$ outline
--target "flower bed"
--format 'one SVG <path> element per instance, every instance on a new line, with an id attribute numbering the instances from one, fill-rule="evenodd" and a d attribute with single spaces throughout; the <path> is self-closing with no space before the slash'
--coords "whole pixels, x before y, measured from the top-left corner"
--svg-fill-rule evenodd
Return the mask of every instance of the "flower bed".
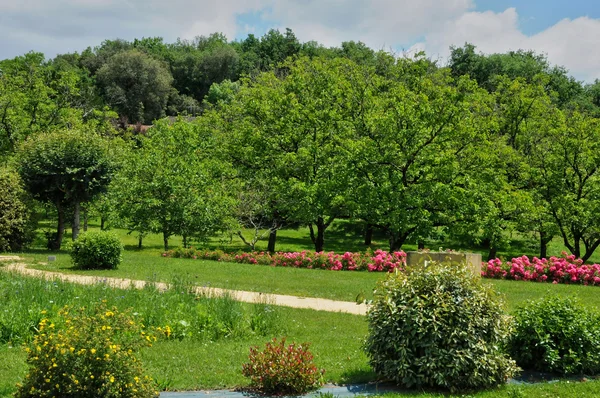
<path id="1" fill-rule="evenodd" d="M 396 269 L 403 269 L 406 264 L 406 253 L 402 251 L 390 253 L 382 250 L 378 250 L 374 252 L 358 253 L 347 252 L 343 254 L 338 254 L 331 252 L 279 252 L 272 254 L 265 252 L 228 253 L 221 251 L 203 251 L 189 248 L 187 249 L 176 249 L 163 253 L 163 257 L 205 259 L 228 262 L 300 268 L 317 269 L 324 269 L 337 271 L 344 270 L 352 271 L 365 270 L 372 272 L 392 272 Z"/>
<path id="2" fill-rule="evenodd" d="M 540 259 L 536 257 L 530 260 L 527 256 L 514 258 L 509 262 L 504 262 L 499 259 L 495 259 L 483 264 L 482 271 L 482 276 L 487 278 L 521 280 L 530 281 L 560 283 L 571 284 L 600 285 L 600 264 L 585 265 L 582 260 L 563 252 L 561 257 L 551 257 L 548 259 Z"/>

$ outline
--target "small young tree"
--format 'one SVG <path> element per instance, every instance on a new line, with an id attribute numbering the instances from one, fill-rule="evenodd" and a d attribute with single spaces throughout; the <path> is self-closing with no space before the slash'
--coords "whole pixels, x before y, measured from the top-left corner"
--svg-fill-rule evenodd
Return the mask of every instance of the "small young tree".
<path id="1" fill-rule="evenodd" d="M 17 154 L 17 169 L 28 191 L 38 200 L 55 204 L 58 214 L 57 234 L 52 246 L 53 250 L 60 249 L 64 233 L 65 215 L 66 210 L 69 206 L 73 206 L 73 239 L 76 239 L 79 233 L 81 203 L 89 202 L 97 195 L 105 191 L 111 179 L 115 166 L 110 157 L 106 140 L 98 135 L 77 130 L 67 130 L 41 134 L 30 138 L 19 147 Z"/>

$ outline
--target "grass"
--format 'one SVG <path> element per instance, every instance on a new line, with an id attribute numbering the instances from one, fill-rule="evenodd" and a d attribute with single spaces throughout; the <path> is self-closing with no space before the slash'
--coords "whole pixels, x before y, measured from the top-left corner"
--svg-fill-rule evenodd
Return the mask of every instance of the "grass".
<path id="1" fill-rule="evenodd" d="M 182 277 L 198 285 L 277 294 L 324 298 L 345 301 L 354 301 L 358 294 L 363 294 L 367 299 L 372 297 L 372 291 L 377 282 L 386 277 L 385 273 L 316 270 L 276 267 L 247 264 L 226 263 L 204 260 L 164 258 L 157 253 L 145 251 L 125 251 L 124 260 L 117 270 L 106 270 L 84 271 L 73 269 L 67 253 L 59 253 L 55 263 L 41 264 L 48 254 L 25 253 L 25 258 L 35 268 L 52 271 L 99 276 L 106 276 L 170 282 L 177 277 Z M 585 304 L 591 307 L 600 308 L 600 287 L 576 285 L 554 285 L 547 283 L 483 279 L 484 283 L 491 284 L 505 299 L 510 311 L 526 301 L 553 294 L 565 297 L 577 296 Z"/>
<path id="2" fill-rule="evenodd" d="M 288 341 L 311 342 L 317 365 L 327 370 L 326 380 L 337 383 L 358 383 L 374 380 L 375 376 L 370 370 L 367 359 L 361 348 L 367 329 L 364 318 L 352 315 L 286 308 L 278 308 L 279 324 L 264 335 L 253 333 L 221 338 L 188 338 L 161 341 L 141 353 L 146 370 L 156 379 L 163 390 L 188 390 L 226 388 L 245 385 L 246 381 L 241 374 L 241 365 L 247 358 L 249 345 L 262 345 L 272 337 L 288 336 Z M 154 234 L 144 239 L 144 250 L 136 250 L 137 239 L 121 230 L 115 230 L 125 244 L 124 261 L 119 269 L 111 271 L 79 271 L 73 269 L 66 251 L 57 252 L 57 262 L 46 264 L 48 252 L 39 248 L 43 246 L 41 233 L 36 242 L 37 248 L 20 254 L 35 268 L 71 273 L 163 281 L 184 280 L 199 285 L 351 301 L 361 292 L 368 297 L 377 281 L 384 278 L 386 274 L 361 272 L 339 272 L 224 263 L 199 260 L 161 258 L 162 238 Z M 600 308 L 600 288 L 575 285 L 556 285 L 527 282 L 484 280 L 504 296 L 509 312 L 529 299 L 535 299 L 551 294 L 578 298 L 589 307 Z M 502 387 L 461 397 L 575 397 L 600 395 L 600 381 L 578 383 L 565 381 L 557 383 Z M 6 343 L 0 346 L 0 397 L 8 397 L 14 390 L 15 383 L 22 378 L 26 370 L 24 353 L 19 348 L 12 348 Z M 340 222 L 327 231 L 326 249 L 338 252 L 363 250 L 361 233 Z M 293 251 L 312 249 L 306 228 L 279 231 L 278 250 Z M 57 289 L 70 296 L 71 303 L 77 297 L 99 297 L 93 290 L 102 288 L 76 287 L 66 284 Z M 516 244 L 512 249 L 501 253 L 507 257 L 523 254 L 536 255 L 527 240 L 515 240 Z M 241 244 L 216 237 L 208 243 L 208 247 L 229 250 L 245 249 Z M 133 308 L 173 308 L 153 299 L 144 307 L 143 299 L 128 299 L 122 302 Z M 400 394 L 388 394 L 387 397 L 444 397 L 439 393 L 407 392 Z M 108 289 L 99 292 L 114 299 L 130 293 Z M 559 242 L 553 242 L 549 254 L 558 254 L 563 250 Z M 373 247 L 387 248 L 384 237 L 377 236 Z M 231 304 L 247 314 L 252 314 L 251 305 Z M 28 294 L 46 302 L 53 301 L 48 296 Z M 174 246 L 182 243 L 175 237 L 170 243 Z M 405 250 L 415 249 L 414 245 L 408 245 Z M 40 301 L 37 308 L 45 304 Z"/>
<path id="3" fill-rule="evenodd" d="M 142 351 L 142 360 L 148 373 L 157 380 L 162 390 L 192 390 L 226 388 L 246 385 L 247 381 L 241 376 L 241 366 L 247 359 L 249 345 L 262 346 L 271 336 L 247 335 L 242 337 L 200 340 L 189 338 L 161 341 Z M 276 332 L 278 336 L 286 335 L 289 341 L 312 342 L 311 350 L 315 355 L 316 366 L 326 369 L 326 380 L 335 383 L 359 383 L 375 380 L 375 375 L 370 371 L 367 359 L 361 348 L 363 339 L 367 332 L 367 327 L 363 317 L 344 314 L 285 308 L 278 308 L 283 330 Z M 592 381 L 583 383 L 568 382 L 519 386 L 508 386 L 493 390 L 467 395 L 462 394 L 453 396 L 490 398 L 495 397 L 570 397 L 593 396 L 600 391 L 600 381 Z M 26 371 L 24 354 L 22 350 L 3 343 L 0 347 L 0 354 L 3 359 L 0 363 L 0 397 L 7 397 L 14 392 L 15 383 L 23 377 Z M 90 295 L 89 290 L 100 289 L 58 283 L 56 287 L 50 287 L 50 293 L 55 296 L 43 295 L 42 300 L 61 297 L 65 300 L 95 300 L 97 291 Z M 389 397 L 439 397 L 447 395 L 436 393 L 406 392 L 385 395 Z M 113 289 L 102 290 L 109 299 L 138 293 Z M 34 285 L 33 289 L 39 290 L 40 281 L 13 276 L 13 280 L 25 280 Z M 152 305 L 159 308 L 161 301 L 166 299 L 161 298 Z M 125 303 L 133 304 L 130 297 Z"/>

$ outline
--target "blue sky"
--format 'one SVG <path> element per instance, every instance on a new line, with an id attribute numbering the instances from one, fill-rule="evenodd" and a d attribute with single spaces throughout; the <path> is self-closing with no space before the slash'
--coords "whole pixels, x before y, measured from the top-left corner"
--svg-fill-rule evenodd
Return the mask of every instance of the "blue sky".
<path id="1" fill-rule="evenodd" d="M 472 42 L 483 53 L 504 52 L 510 50 L 527 49 L 546 54 L 551 62 L 567 67 L 579 80 L 592 81 L 600 77 L 600 52 L 595 52 L 600 43 L 600 2 L 592 0 L 287 0 L 172 0 L 56 0 L 0 0 L 0 59 L 12 57 L 34 50 L 43 52 L 49 57 L 62 53 L 82 50 L 89 46 L 96 46 L 106 39 L 122 38 L 129 40 L 142 37 L 161 36 L 167 41 L 221 32 L 232 38 L 244 38 L 249 32 L 261 36 L 270 28 L 283 29 L 290 26 L 301 41 L 315 40 L 327 46 L 336 46 L 347 40 L 362 41 L 371 47 L 400 53 L 424 50 L 429 56 L 443 62 L 447 58 L 450 46 Z"/>

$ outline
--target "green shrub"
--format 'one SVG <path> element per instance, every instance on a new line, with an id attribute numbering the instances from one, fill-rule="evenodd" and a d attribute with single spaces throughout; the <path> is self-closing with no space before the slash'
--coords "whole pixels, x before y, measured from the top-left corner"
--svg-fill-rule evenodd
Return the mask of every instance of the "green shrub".
<path id="1" fill-rule="evenodd" d="M 153 338 L 143 332 L 143 326 L 137 323 L 126 313 L 119 313 L 116 308 L 109 309 L 102 302 L 91 315 L 87 315 L 84 308 L 73 311 L 67 306 L 59 312 L 59 318 L 54 320 L 43 318 L 38 326 L 39 331 L 32 343 L 27 347 L 29 370 L 22 384 L 17 385 L 15 398 L 60 397 L 88 397 L 107 398 L 112 397 L 145 398 L 158 396 L 152 379 L 144 375 L 141 364 L 136 354 L 140 348 L 150 345 Z"/>
<path id="2" fill-rule="evenodd" d="M 478 277 L 474 277 L 466 267 L 432 263 L 428 266 L 417 266 L 389 275 L 386 280 L 379 283 L 374 293 L 374 300 L 367 316 L 369 327 L 366 348 L 372 366 L 376 373 L 406 387 L 427 387 L 457 390 L 486 388 L 503 383 L 517 372 L 516 364 L 503 353 L 501 348 L 508 338 L 510 321 L 503 311 L 503 307 L 490 288 L 482 285 Z"/>
<path id="3" fill-rule="evenodd" d="M 317 388 L 322 384 L 322 376 L 325 370 L 320 370 L 313 364 L 313 356 L 309 351 L 309 343 L 296 344 L 292 343 L 285 347 L 285 337 L 278 342 L 276 338 L 267 343 L 264 351 L 258 351 L 258 347 L 250 348 L 249 363 L 243 364 L 243 376 L 250 378 L 251 386 L 264 393 L 293 394 L 301 394 Z"/>
<path id="4" fill-rule="evenodd" d="M 72 245 L 70 254 L 73 262 L 79 269 L 116 269 L 121 261 L 122 244 L 117 236 L 109 232 L 102 231 L 98 232 L 93 231 L 81 234 L 78 238 Z"/>
<path id="5" fill-rule="evenodd" d="M 583 374 L 594 375 L 600 373 L 600 315 L 585 309 L 574 300 L 554 297 L 530 302 L 516 310 L 515 315 L 515 331 L 510 338 L 508 348 L 511 355 L 516 361 L 518 365 L 526 369 L 551 372 L 564 375 L 577 374 Z"/>
<path id="6" fill-rule="evenodd" d="M 18 174 L 6 168 L 0 167 L 0 252 L 7 251 L 19 251 L 33 240 L 35 227 L 35 222 L 32 216 L 32 201 L 24 189 Z"/>

